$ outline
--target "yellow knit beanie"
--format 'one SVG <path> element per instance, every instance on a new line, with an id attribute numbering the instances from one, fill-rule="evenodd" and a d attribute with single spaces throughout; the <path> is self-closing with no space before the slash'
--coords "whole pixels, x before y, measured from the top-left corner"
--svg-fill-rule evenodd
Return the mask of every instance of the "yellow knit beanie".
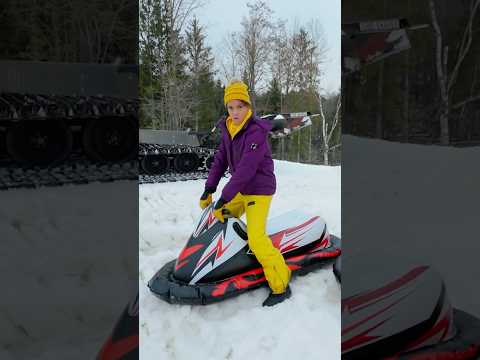
<path id="1" fill-rule="evenodd" d="M 226 106 L 228 102 L 232 100 L 241 100 L 251 105 L 250 98 L 248 92 L 248 86 L 243 82 L 239 80 L 231 80 L 225 89 L 224 98 L 224 103 Z"/>

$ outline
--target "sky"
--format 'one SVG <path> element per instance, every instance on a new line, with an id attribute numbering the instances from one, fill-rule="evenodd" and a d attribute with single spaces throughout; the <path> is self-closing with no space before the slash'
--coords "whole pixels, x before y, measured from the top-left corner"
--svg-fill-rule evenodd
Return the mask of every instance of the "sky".
<path id="1" fill-rule="evenodd" d="M 341 0 L 266 0 L 269 6 L 273 11 L 273 20 L 279 19 L 286 20 L 288 29 L 296 22 L 306 24 L 312 20 L 319 20 L 325 35 L 328 49 L 326 62 L 323 69 L 324 77 L 322 86 L 327 92 L 340 90 L 341 79 L 340 68 L 341 30 L 341 22 L 340 18 L 341 10 Z M 241 18 L 248 15 L 247 0 L 205 0 L 205 5 L 195 12 L 201 25 L 205 27 L 207 34 L 207 44 L 212 47 L 213 51 L 217 54 L 223 40 L 228 33 L 241 30 Z"/>

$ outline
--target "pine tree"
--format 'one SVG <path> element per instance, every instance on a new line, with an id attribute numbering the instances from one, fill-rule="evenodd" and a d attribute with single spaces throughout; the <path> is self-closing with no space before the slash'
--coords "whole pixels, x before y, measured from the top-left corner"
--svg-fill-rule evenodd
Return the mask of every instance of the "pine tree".
<path id="1" fill-rule="evenodd" d="M 188 82 L 185 41 L 182 35 L 182 22 L 178 15 L 182 10 L 182 3 L 172 0 L 141 0 L 140 7 L 140 34 L 143 38 L 140 43 L 141 75 L 141 93 L 143 97 L 143 104 L 142 115 L 146 118 L 141 123 L 150 125 L 155 128 L 170 129 L 180 129 L 184 127 L 189 118 L 190 110 L 190 105 L 188 93 Z"/>
<path id="2" fill-rule="evenodd" d="M 208 123 L 211 118 L 215 116 L 214 100 L 215 94 L 215 84 L 213 78 L 213 66 L 214 60 L 211 52 L 211 48 L 205 45 L 205 39 L 204 28 L 200 25 L 198 20 L 194 16 L 186 32 L 186 40 L 187 62 L 191 85 L 192 116 L 193 128 L 197 131 L 202 128 L 209 127 L 204 123 Z"/>
<path id="3" fill-rule="evenodd" d="M 276 78 L 273 78 L 270 83 L 268 91 L 265 97 L 266 107 L 266 112 L 273 113 L 277 113 L 281 111 L 281 98 L 282 96 L 280 87 L 279 83 Z"/>
<path id="4" fill-rule="evenodd" d="M 308 33 L 306 29 L 300 28 L 299 32 L 295 34 L 292 40 L 293 44 L 294 58 L 294 67 L 296 76 L 295 81 L 295 86 L 297 90 L 317 89 L 318 85 L 320 73 L 320 67 L 319 69 L 320 62 L 317 56 L 317 46 L 313 40 L 310 33 Z"/>

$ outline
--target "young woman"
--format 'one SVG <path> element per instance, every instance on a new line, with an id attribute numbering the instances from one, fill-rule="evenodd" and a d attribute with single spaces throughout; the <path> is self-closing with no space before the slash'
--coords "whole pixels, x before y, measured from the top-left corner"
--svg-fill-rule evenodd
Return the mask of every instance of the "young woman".
<path id="1" fill-rule="evenodd" d="M 239 218 L 246 212 L 248 243 L 250 248 L 262 267 L 271 291 L 267 299 L 263 302 L 263 306 L 272 306 L 283 301 L 291 296 L 291 291 L 288 285 L 291 276 L 291 272 L 279 250 L 274 247 L 266 232 L 266 223 L 271 201 L 276 189 L 276 182 L 274 172 L 274 166 L 268 141 L 268 133 L 271 128 L 270 122 L 256 117 L 253 113 L 247 85 L 237 80 L 232 80 L 225 89 L 224 100 L 229 116 L 220 120 L 217 125 L 222 131 L 222 139 L 215 157 L 206 182 L 205 190 L 200 199 L 200 205 L 203 209 L 212 203 L 212 194 L 216 191 L 218 184 L 228 167 L 232 176 L 221 192 L 221 196 L 214 206 L 214 214 L 218 220 L 223 222 L 222 208 L 228 209 L 232 215 Z"/>

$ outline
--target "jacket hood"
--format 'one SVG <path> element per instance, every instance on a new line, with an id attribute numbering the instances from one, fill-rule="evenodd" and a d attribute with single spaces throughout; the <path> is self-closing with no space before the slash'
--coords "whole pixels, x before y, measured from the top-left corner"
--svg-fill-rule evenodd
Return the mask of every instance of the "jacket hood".
<path id="1" fill-rule="evenodd" d="M 268 120 L 263 119 L 257 116 L 255 112 L 254 112 L 250 120 L 245 124 L 244 128 L 246 129 L 253 123 L 255 123 L 262 128 L 265 132 L 269 132 L 272 128 L 273 124 Z M 219 127 L 226 128 L 226 122 L 227 116 L 223 116 L 217 121 L 216 125 L 217 129 Z"/>
<path id="2" fill-rule="evenodd" d="M 272 124 L 269 120 L 258 118 L 260 117 L 254 117 L 253 121 L 254 120 L 265 132 L 267 132 L 271 130 L 273 125 Z"/>

